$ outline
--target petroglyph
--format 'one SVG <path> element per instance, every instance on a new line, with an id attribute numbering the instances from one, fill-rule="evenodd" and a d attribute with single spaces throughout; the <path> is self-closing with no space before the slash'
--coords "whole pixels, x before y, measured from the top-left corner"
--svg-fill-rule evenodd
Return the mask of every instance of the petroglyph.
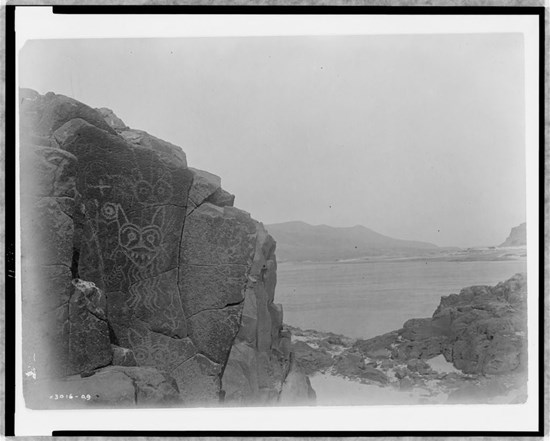
<path id="1" fill-rule="evenodd" d="M 172 182 L 177 178 L 171 170 L 165 167 L 158 167 L 155 171 L 150 168 L 142 171 L 136 165 L 123 175 L 117 170 L 113 170 L 113 166 L 102 160 L 96 160 L 87 164 L 83 172 L 83 189 L 87 198 L 106 202 L 119 203 L 126 207 L 134 207 L 166 204 L 170 202 L 174 194 Z"/>
<path id="2" fill-rule="evenodd" d="M 158 256 L 163 238 L 164 211 L 163 207 L 159 207 L 155 212 L 152 219 L 151 224 L 143 226 L 138 225 L 129 221 L 122 207 L 119 204 L 116 208 L 118 227 L 118 241 L 123 253 L 137 266 L 141 268 L 148 267 L 155 259 Z"/>
<path id="3" fill-rule="evenodd" d="M 126 305 L 132 312 L 137 317 L 148 326 L 150 330 L 175 338 L 182 338 L 187 336 L 187 321 L 184 315 L 176 282 L 177 278 L 177 269 L 173 269 L 158 276 L 140 281 L 131 286 L 129 290 L 129 295 L 126 300 Z"/>
<path id="4" fill-rule="evenodd" d="M 165 371 L 169 372 L 196 354 L 196 349 L 190 338 L 180 339 L 173 339 L 164 335 L 149 331 L 145 326 L 135 326 L 127 330 L 127 340 L 129 347 L 134 353 L 138 366 L 153 366 Z"/>

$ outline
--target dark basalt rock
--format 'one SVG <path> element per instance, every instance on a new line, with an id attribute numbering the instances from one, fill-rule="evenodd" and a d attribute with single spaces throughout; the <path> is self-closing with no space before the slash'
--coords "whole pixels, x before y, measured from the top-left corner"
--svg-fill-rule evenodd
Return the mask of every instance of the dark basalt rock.
<path id="1" fill-rule="evenodd" d="M 106 297 L 93 283 L 73 279 L 74 291 L 68 303 L 69 348 L 69 363 L 67 371 L 69 375 L 92 370 L 110 364 L 113 357 L 108 328 L 106 311 Z"/>
<path id="2" fill-rule="evenodd" d="M 292 352 L 295 354 L 297 363 L 307 375 L 317 372 L 322 372 L 334 364 L 332 357 L 327 351 L 320 348 L 316 349 L 302 341 L 297 341 L 292 344 Z"/>
<path id="3" fill-rule="evenodd" d="M 143 131 L 139 130 L 130 129 L 118 132 L 127 141 L 138 146 L 148 149 L 166 161 L 185 168 L 187 165 L 186 155 L 180 147 L 155 137 Z"/>
<path id="4" fill-rule="evenodd" d="M 20 107 L 24 122 L 23 125 L 27 133 L 32 131 L 35 135 L 48 137 L 60 127 L 72 119 L 80 118 L 88 123 L 101 129 L 114 134 L 115 132 L 103 119 L 101 115 L 97 111 L 86 105 L 78 101 L 63 95 L 58 95 L 50 92 L 43 96 L 35 92 L 28 89 L 22 89 Z"/>
<path id="5" fill-rule="evenodd" d="M 60 379 L 51 379 L 39 381 L 29 384 L 27 406 L 34 409 L 81 408 L 99 407 L 104 408 L 151 407 L 172 407 L 176 405 L 181 405 L 182 400 L 175 382 L 171 377 L 154 368 L 144 367 L 132 367 L 110 366 L 98 370 L 87 376 L 75 375 Z"/>
<path id="6" fill-rule="evenodd" d="M 213 405 L 241 403 L 277 403 L 289 368 L 290 338 L 282 330 L 282 308 L 273 302 L 276 278 L 275 241 L 252 216 L 232 206 L 235 197 L 221 188 L 221 179 L 207 172 L 188 168 L 185 154 L 179 147 L 139 130 L 131 129 L 109 109 L 93 109 L 68 97 L 49 93 L 44 96 L 25 88 L 20 91 L 22 177 L 22 231 L 25 394 L 36 391 L 40 381 L 76 381 L 99 398 L 93 403 L 108 406 L 171 403 L 179 405 Z M 238 394 L 235 388 L 242 387 L 243 379 L 250 385 Z M 74 379 L 71 374 L 82 374 L 85 378 Z"/>
<path id="7" fill-rule="evenodd" d="M 217 176 L 206 171 L 190 168 L 193 173 L 194 177 L 192 186 L 189 192 L 188 205 L 188 213 L 193 211 L 202 204 L 206 202 L 219 207 L 229 206 L 233 206 L 234 196 L 230 194 L 221 188 L 221 179 Z"/>
<path id="8" fill-rule="evenodd" d="M 391 346 L 397 342 L 399 333 L 395 331 L 365 340 L 359 339 L 354 343 L 353 348 L 366 356 L 373 358 L 388 358 L 391 354 Z"/>
<path id="9" fill-rule="evenodd" d="M 482 286 L 466 288 L 457 296 L 443 297 L 440 305 L 432 318 L 437 322 L 448 321 L 448 350 L 443 354 L 459 369 L 467 373 L 499 374 L 526 368 L 526 298 L 527 290 L 525 274 L 517 274 L 512 278 L 493 287 Z"/>
<path id="10" fill-rule="evenodd" d="M 301 405 L 314 405 L 316 400 L 316 394 L 311 385 L 309 378 L 304 373 L 297 363 L 291 363 L 289 372 L 282 386 L 282 389 L 280 395 L 280 403 L 283 405 L 292 405 L 296 406 Z"/>
<path id="11" fill-rule="evenodd" d="M 309 387 L 304 386 L 303 373 L 292 374 L 297 377 L 282 384 L 290 374 L 292 354 L 289 332 L 284 330 L 282 324 L 282 307 L 273 303 L 276 282 L 275 243 L 273 239 L 265 230 L 261 224 L 255 224 L 255 241 L 253 257 L 245 288 L 241 324 L 233 344 L 222 378 L 222 390 L 225 396 L 225 403 L 232 405 L 242 405 L 289 404 L 297 401 L 311 403 L 313 398 Z M 295 398 L 287 399 L 291 394 Z"/>
<path id="12" fill-rule="evenodd" d="M 132 350 L 114 345 L 112 345 L 113 356 L 112 365 L 117 366 L 137 366 L 137 362 L 134 354 Z"/>
<path id="13" fill-rule="evenodd" d="M 95 109 L 100 113 L 106 123 L 116 131 L 119 132 L 124 130 L 128 130 L 129 128 L 112 110 L 104 107 Z"/>
<path id="14" fill-rule="evenodd" d="M 407 321 L 399 331 L 386 334 L 367 340 L 359 340 L 354 347 L 361 352 L 372 357 L 382 356 L 385 350 L 391 351 L 391 357 L 396 360 L 407 361 L 411 359 L 429 359 L 441 354 L 457 368 L 468 374 L 501 374 L 525 368 L 526 356 L 526 274 L 517 274 L 512 278 L 493 287 L 487 286 L 475 286 L 463 289 L 460 293 L 442 297 L 441 301 L 432 318 L 414 319 Z"/>
<path id="15" fill-rule="evenodd" d="M 176 380 L 180 393 L 180 395 L 185 405 L 193 405 L 210 406 L 218 404 L 220 399 L 220 377 L 222 365 L 214 362 L 202 354 L 197 354 L 192 357 L 178 366 L 171 372 L 171 376 Z"/>

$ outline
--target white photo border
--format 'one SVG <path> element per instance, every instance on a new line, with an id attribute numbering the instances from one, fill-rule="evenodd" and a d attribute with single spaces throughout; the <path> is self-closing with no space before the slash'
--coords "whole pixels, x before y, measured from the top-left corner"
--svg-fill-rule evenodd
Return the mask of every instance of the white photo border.
<path id="1" fill-rule="evenodd" d="M 539 286 L 539 201 L 539 135 L 539 100 L 541 95 L 539 89 L 539 15 L 314 15 L 201 15 L 89 15 L 53 14 L 51 7 L 24 7 L 15 9 L 16 51 L 20 50 L 26 41 L 36 39 L 123 38 L 159 38 L 244 36 L 408 34 L 520 33 L 524 36 L 525 48 L 526 143 L 528 276 L 528 319 L 529 351 L 528 370 L 529 378 L 527 403 L 514 405 L 443 405 L 319 407 L 214 408 L 103 410 L 33 410 L 25 408 L 22 395 L 21 336 L 21 279 L 17 278 L 16 297 L 16 404 L 15 429 L 18 436 L 51 435 L 53 430 L 82 431 L 104 430 L 169 431 L 454 431 L 535 431 L 539 429 L 539 295 L 543 295 L 543 286 Z M 19 194 L 18 145 L 16 155 L 16 193 Z M 16 256 L 16 273 L 21 275 L 21 261 Z M 16 229 L 16 249 L 20 249 L 20 231 Z M 16 225 L 19 225 L 19 198 L 16 202 Z"/>

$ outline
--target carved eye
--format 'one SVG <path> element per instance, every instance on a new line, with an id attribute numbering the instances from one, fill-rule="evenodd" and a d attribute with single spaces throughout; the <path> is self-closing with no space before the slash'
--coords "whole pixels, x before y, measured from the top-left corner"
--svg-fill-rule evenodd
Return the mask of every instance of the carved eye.
<path id="1" fill-rule="evenodd" d="M 102 209 L 102 213 L 104 217 L 108 220 L 112 220 L 116 218 L 117 211 L 116 210 L 116 206 L 112 203 L 105 203 Z"/>
<path id="2" fill-rule="evenodd" d="M 153 226 L 151 226 L 144 229 L 142 236 L 144 245 L 150 248 L 156 248 L 160 245 L 161 241 L 161 234 L 159 230 Z"/>
<path id="3" fill-rule="evenodd" d="M 172 194 L 172 189 L 171 185 L 167 182 L 163 180 L 159 180 L 155 185 L 154 192 L 156 198 L 162 201 L 163 201 L 170 198 Z"/>
<path id="4" fill-rule="evenodd" d="M 142 348 L 133 348 L 134 355 L 138 365 L 140 365 L 146 362 L 149 357 L 149 354 L 146 349 Z"/>
<path id="5" fill-rule="evenodd" d="M 119 235 L 121 245 L 128 248 L 134 246 L 139 242 L 139 238 L 140 234 L 138 228 L 133 225 L 126 225 L 121 228 Z"/>

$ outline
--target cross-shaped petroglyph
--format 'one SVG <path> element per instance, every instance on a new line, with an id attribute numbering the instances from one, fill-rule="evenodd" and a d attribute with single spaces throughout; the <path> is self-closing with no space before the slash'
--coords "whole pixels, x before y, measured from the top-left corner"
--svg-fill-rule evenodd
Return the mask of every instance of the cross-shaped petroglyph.
<path id="1" fill-rule="evenodd" d="M 90 185 L 91 188 L 98 188 L 102 196 L 104 196 L 104 189 L 109 189 L 113 187 L 104 183 L 103 179 L 100 178 L 99 181 L 98 185 Z"/>

